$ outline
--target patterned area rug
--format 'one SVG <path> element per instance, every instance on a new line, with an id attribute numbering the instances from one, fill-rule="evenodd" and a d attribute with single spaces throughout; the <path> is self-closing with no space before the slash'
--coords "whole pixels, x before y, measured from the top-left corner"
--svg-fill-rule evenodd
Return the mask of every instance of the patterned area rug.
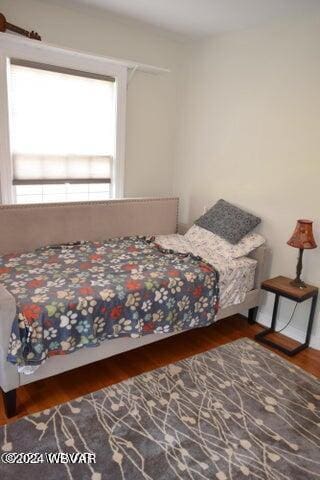
<path id="1" fill-rule="evenodd" d="M 151 480 L 189 479 L 193 480 L 238 480 L 242 479 L 297 480 L 320 478 L 320 384 L 316 379 L 250 340 L 242 339 L 237 341 L 157 370 L 139 376 L 59 406 L 25 418 L 0 430 L 1 453 L 24 452 L 37 452 L 96 453 L 96 463 L 51 465 L 46 462 L 29 465 L 11 465 L 0 463 L 0 479 L 23 479 L 36 478 L 50 480 L 64 479 Z"/>

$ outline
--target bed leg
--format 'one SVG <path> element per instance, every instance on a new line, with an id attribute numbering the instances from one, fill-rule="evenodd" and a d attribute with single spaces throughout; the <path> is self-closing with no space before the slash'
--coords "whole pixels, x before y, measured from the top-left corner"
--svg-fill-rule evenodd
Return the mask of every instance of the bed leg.
<path id="1" fill-rule="evenodd" d="M 8 392 L 6 392 L 2 391 L 4 407 L 7 418 L 10 418 L 16 415 L 16 389 L 14 389 Z"/>
<path id="2" fill-rule="evenodd" d="M 251 325 L 256 323 L 256 319 L 258 311 L 258 307 L 254 307 L 254 308 L 249 309 L 248 316 L 248 323 Z"/>

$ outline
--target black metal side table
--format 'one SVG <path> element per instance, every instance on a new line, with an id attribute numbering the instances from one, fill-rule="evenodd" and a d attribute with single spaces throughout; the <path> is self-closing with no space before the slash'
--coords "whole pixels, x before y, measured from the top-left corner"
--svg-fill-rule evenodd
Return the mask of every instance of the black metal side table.
<path id="1" fill-rule="evenodd" d="M 265 281 L 261 285 L 261 289 L 271 292 L 275 294 L 275 298 L 272 319 L 271 327 L 264 330 L 256 335 L 255 338 L 261 342 L 273 347 L 281 351 L 291 357 L 309 346 L 313 323 L 318 294 L 318 288 L 314 286 L 308 285 L 303 289 L 290 285 L 291 279 L 283 276 L 279 276 Z M 312 299 L 310 313 L 307 328 L 305 342 L 293 349 L 288 349 L 281 345 L 265 337 L 270 333 L 275 332 L 276 326 L 279 301 L 279 296 L 281 296 L 299 303 L 303 302 L 309 299 Z"/>

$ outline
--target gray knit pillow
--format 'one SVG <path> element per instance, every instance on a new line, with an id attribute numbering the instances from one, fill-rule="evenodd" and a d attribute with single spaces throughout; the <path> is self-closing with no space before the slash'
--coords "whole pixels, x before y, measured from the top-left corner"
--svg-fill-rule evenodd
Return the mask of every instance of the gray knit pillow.
<path id="1" fill-rule="evenodd" d="M 216 204 L 195 222 L 196 225 L 210 231 L 231 243 L 232 244 L 237 244 L 243 237 L 254 229 L 261 221 L 261 219 L 221 199 Z"/>

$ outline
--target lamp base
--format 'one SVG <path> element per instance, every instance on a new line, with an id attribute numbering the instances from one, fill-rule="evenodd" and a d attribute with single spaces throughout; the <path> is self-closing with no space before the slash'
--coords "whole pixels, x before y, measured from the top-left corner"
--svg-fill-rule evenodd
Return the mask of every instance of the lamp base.
<path id="1" fill-rule="evenodd" d="M 300 275 L 301 277 L 302 267 L 303 249 L 300 248 L 299 250 L 299 254 L 298 259 L 296 270 L 296 278 L 292 281 L 289 283 L 293 286 L 297 288 L 302 289 L 307 288 L 306 284 L 301 280 Z"/>
<path id="2" fill-rule="evenodd" d="M 290 283 L 290 285 L 294 286 L 296 288 L 302 289 L 307 288 L 307 285 L 299 278 L 297 278 L 293 280 Z"/>

